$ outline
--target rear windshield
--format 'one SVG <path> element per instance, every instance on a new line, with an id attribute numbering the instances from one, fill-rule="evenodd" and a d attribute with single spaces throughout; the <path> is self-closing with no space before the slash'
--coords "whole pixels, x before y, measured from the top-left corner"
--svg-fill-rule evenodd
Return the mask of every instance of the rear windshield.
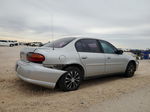
<path id="1" fill-rule="evenodd" d="M 62 48 L 68 44 L 76 38 L 61 38 L 63 39 L 59 39 L 49 43 L 46 44 L 42 47 L 51 47 L 58 48 Z"/>

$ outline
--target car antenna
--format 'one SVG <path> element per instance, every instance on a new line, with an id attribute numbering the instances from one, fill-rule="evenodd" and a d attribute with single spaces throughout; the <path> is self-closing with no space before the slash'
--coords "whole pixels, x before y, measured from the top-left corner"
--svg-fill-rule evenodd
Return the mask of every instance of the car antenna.
<path id="1" fill-rule="evenodd" d="M 51 35 L 53 44 L 52 47 L 54 51 L 54 32 L 53 21 L 54 23 L 53 19 L 53 15 L 51 15 Z"/>

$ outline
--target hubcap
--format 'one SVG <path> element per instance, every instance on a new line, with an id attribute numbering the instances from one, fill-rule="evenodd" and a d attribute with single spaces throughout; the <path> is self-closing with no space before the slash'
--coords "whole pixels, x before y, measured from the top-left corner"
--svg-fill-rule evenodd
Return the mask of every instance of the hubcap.
<path id="1" fill-rule="evenodd" d="M 71 82 L 75 82 L 75 79 L 73 78 L 72 77 Z"/>
<path id="2" fill-rule="evenodd" d="M 73 89 L 79 86 L 80 82 L 80 76 L 78 72 L 76 71 L 69 71 L 66 76 L 65 80 L 65 84 L 68 89 Z"/>

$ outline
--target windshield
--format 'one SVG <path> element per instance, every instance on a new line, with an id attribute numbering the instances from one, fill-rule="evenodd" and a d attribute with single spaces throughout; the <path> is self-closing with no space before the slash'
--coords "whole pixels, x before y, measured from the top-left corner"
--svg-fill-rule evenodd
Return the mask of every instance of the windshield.
<path id="1" fill-rule="evenodd" d="M 0 42 L 8 42 L 5 40 L 0 40 Z"/>
<path id="2" fill-rule="evenodd" d="M 61 48 L 65 46 L 75 39 L 76 38 L 61 38 L 63 39 L 59 39 L 49 43 L 46 44 L 42 47 L 48 47 Z"/>

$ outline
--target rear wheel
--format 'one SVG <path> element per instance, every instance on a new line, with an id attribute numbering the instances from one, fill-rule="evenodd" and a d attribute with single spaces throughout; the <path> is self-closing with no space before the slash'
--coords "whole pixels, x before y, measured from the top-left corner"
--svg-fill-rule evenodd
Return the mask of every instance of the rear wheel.
<path id="1" fill-rule="evenodd" d="M 66 91 L 70 91 L 77 90 L 79 88 L 82 78 L 82 73 L 80 69 L 76 67 L 72 66 L 71 66 L 69 67 L 68 67 L 64 70 L 68 71 L 60 78 L 59 82 L 59 86 L 61 90 Z"/>
<path id="2" fill-rule="evenodd" d="M 126 77 L 130 77 L 134 76 L 134 73 L 136 69 L 136 65 L 132 62 L 130 62 L 127 67 L 126 70 L 125 74 L 123 75 Z"/>

